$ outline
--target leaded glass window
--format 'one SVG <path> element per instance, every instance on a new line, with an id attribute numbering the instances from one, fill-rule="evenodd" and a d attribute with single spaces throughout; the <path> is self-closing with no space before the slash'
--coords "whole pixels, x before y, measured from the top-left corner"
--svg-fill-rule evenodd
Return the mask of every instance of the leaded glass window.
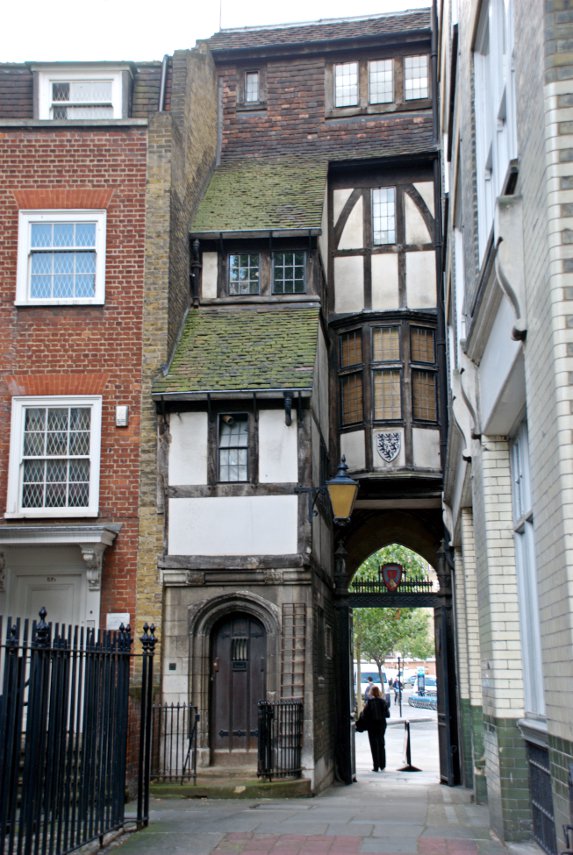
<path id="1" fill-rule="evenodd" d="M 250 71 L 245 73 L 245 103 L 258 103 L 260 99 L 259 90 L 259 71 Z"/>
<path id="2" fill-rule="evenodd" d="M 334 65 L 334 106 L 338 107 L 353 106 L 358 104 L 359 82 L 357 62 L 351 62 Z"/>
<path id="3" fill-rule="evenodd" d="M 228 256 L 229 270 L 229 293 L 232 295 L 255 295 L 260 293 L 260 258 L 258 253 L 241 253 L 239 254 L 232 254 Z"/>
<path id="4" fill-rule="evenodd" d="M 368 64 L 368 77 L 369 95 L 368 99 L 370 104 L 387 103 L 394 101 L 394 90 L 393 59 L 370 61 Z"/>
<path id="5" fill-rule="evenodd" d="M 437 419 L 436 376 L 435 372 L 419 370 L 414 368 L 412 370 L 412 399 L 413 417 L 416 419 L 435 422 Z"/>
<path id="6" fill-rule="evenodd" d="M 405 100 L 411 100 L 425 98 L 429 98 L 429 89 L 428 58 L 426 54 L 419 56 L 415 56 L 405 57 L 404 64 L 404 96 Z"/>
<path id="7" fill-rule="evenodd" d="M 21 508 L 85 508 L 89 507 L 90 487 L 90 451 L 91 409 L 87 407 L 59 407 L 25 407 L 24 420 L 22 466 L 22 487 Z"/>
<path id="8" fill-rule="evenodd" d="M 69 81 L 59 80 L 51 83 L 51 99 L 50 118 L 64 120 L 101 119 L 114 118 L 114 109 L 112 101 L 112 89 L 113 81 L 109 79 L 78 79 Z"/>
<path id="9" fill-rule="evenodd" d="M 372 217 L 373 243 L 376 245 L 394 244 L 396 240 L 396 192 L 394 187 L 381 187 L 372 190 Z"/>
<path id="10" fill-rule="evenodd" d="M 296 294 L 305 293 L 306 287 L 306 253 L 303 251 L 286 251 L 273 253 L 273 287 L 272 289 L 274 294 Z"/>
<path id="11" fill-rule="evenodd" d="M 94 297 L 96 284 L 96 223 L 87 221 L 75 222 L 45 222 L 31 223 L 30 248 L 30 297 L 35 300 L 81 299 Z"/>
<path id="12" fill-rule="evenodd" d="M 373 373 L 373 390 L 374 396 L 373 407 L 374 411 L 373 415 L 375 420 L 394 420 L 402 418 L 401 395 L 401 371 L 398 369 L 376 369 Z"/>
<path id="13" fill-rule="evenodd" d="M 248 418 L 246 414 L 220 415 L 219 426 L 219 482 L 243 482 L 248 480 L 248 461 L 249 441 Z"/>
<path id="14" fill-rule="evenodd" d="M 359 423 L 363 421 L 363 397 L 362 372 L 351 374 L 341 377 L 340 384 L 341 384 L 342 422 L 343 426 Z"/>
<path id="15" fill-rule="evenodd" d="M 373 361 L 378 362 L 399 361 L 400 357 L 400 342 L 399 327 L 395 326 L 379 327 L 373 329 Z"/>
<path id="16" fill-rule="evenodd" d="M 360 329 L 349 333 L 345 334 L 340 337 L 340 367 L 345 368 L 356 365 L 362 364 L 362 333 Z"/>
<path id="17" fill-rule="evenodd" d="M 435 334 L 432 329 L 421 327 L 411 327 L 411 360 L 414 362 L 428 363 L 433 364 L 435 361 Z"/>

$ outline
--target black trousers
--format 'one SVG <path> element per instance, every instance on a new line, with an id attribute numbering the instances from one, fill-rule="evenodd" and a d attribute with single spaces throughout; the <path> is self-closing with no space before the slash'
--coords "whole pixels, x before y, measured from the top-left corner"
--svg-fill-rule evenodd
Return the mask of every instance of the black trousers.
<path id="1" fill-rule="evenodd" d="M 368 734 L 374 770 L 383 770 L 386 764 L 385 743 L 385 722 L 376 722 L 371 724 L 368 730 Z"/>

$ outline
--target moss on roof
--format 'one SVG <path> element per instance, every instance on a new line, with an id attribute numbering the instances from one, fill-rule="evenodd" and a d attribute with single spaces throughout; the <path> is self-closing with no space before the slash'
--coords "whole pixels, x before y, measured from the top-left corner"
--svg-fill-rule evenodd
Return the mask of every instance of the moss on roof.
<path id="1" fill-rule="evenodd" d="M 319 162 L 303 163 L 283 160 L 262 160 L 247 158 L 242 161 L 225 164 L 217 169 L 199 206 L 191 227 L 191 232 L 220 231 L 247 231 L 261 229 L 290 229 L 319 228 L 321 224 L 328 165 L 326 159 Z"/>
<path id="2" fill-rule="evenodd" d="M 167 375 L 156 379 L 153 385 L 153 395 L 195 392 L 262 391 L 277 389 L 308 390 L 312 388 L 318 339 L 319 312 L 317 308 L 294 308 L 283 306 L 274 308 L 258 307 L 199 308 L 190 312 Z"/>

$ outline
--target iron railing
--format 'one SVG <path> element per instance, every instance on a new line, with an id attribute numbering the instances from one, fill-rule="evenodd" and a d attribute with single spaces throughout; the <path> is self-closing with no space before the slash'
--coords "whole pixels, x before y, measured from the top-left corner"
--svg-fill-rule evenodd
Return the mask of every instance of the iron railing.
<path id="1" fill-rule="evenodd" d="M 63 855 L 86 844 L 122 827 L 126 821 L 125 805 L 132 636 L 128 627 L 112 632 L 46 623 L 46 609 L 41 609 L 39 622 L 0 617 L 0 855 Z M 144 745 L 139 754 L 140 769 L 137 826 L 147 825 L 149 790 L 147 769 L 149 755 L 143 710 L 148 705 L 152 687 L 152 663 L 155 640 L 152 628 L 146 626 L 143 638 L 142 711 L 140 715 Z"/>
<path id="2" fill-rule="evenodd" d="M 547 855 L 556 855 L 557 847 L 551 783 L 551 778 L 548 749 L 529 742 L 527 742 L 527 752 L 529 771 L 529 784 L 532 815 L 533 837 Z"/>
<path id="3" fill-rule="evenodd" d="M 185 704 L 158 704 L 153 706 L 152 751 L 151 779 L 161 781 L 196 781 L 197 773 L 197 726 L 200 718 L 197 707 Z"/>
<path id="4" fill-rule="evenodd" d="M 270 781 L 274 778 L 297 778 L 302 776 L 301 756 L 302 752 L 303 722 L 303 701 L 289 701 L 284 700 L 274 702 L 258 701 L 258 776 Z"/>

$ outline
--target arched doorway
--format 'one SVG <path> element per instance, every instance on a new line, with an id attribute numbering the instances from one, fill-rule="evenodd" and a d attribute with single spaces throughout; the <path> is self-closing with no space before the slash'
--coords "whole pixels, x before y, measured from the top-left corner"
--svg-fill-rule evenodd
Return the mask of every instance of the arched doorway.
<path id="1" fill-rule="evenodd" d="M 255 617 L 245 613 L 233 613 L 224 617 L 214 626 L 211 637 L 211 660 L 210 745 L 212 762 L 226 764 L 231 760 L 238 762 L 253 760 L 256 755 L 258 738 L 257 709 L 258 701 L 266 697 L 267 640 L 266 632 L 262 622 Z"/>

